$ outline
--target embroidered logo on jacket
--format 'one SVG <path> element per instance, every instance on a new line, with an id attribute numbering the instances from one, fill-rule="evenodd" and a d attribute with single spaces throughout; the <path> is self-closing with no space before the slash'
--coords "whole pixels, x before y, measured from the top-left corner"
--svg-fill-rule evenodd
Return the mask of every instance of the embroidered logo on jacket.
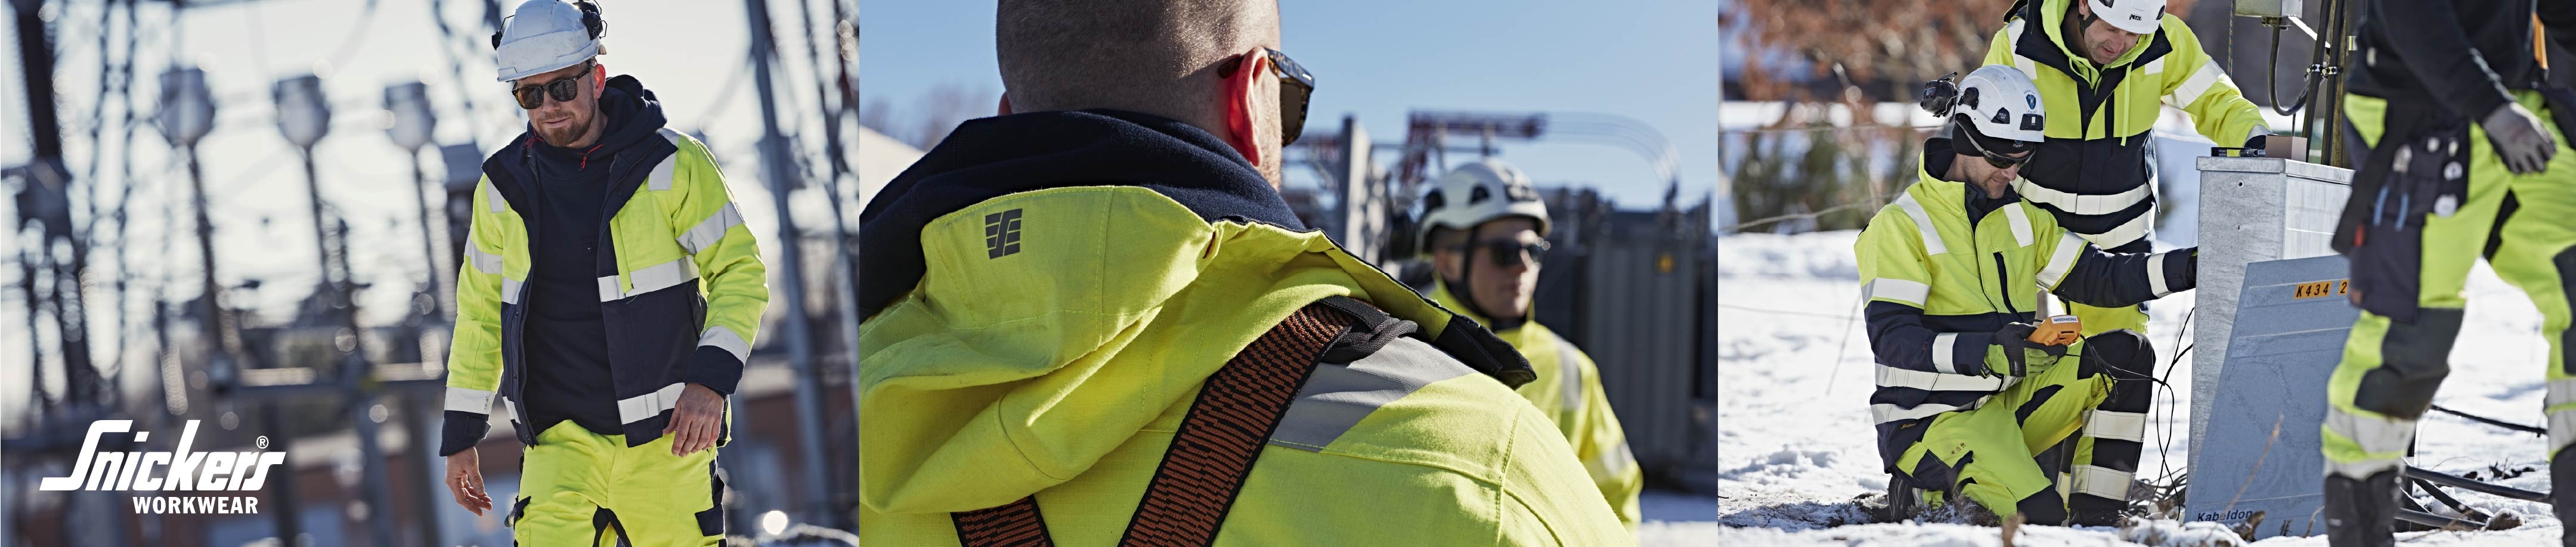
<path id="1" fill-rule="evenodd" d="M 1020 248 L 1022 209 L 1012 209 L 1006 211 L 985 215 L 985 238 L 988 249 L 988 258 L 998 258 L 1019 252 Z"/>

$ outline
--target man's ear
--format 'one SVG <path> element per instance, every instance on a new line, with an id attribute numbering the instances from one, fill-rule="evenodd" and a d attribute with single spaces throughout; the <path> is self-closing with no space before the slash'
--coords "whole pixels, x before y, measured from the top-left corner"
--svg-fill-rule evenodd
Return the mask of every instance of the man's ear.
<path id="1" fill-rule="evenodd" d="M 1223 100 L 1223 114 L 1227 132 L 1223 138 L 1254 166 L 1264 165 L 1267 158 L 1262 157 L 1255 135 L 1256 124 L 1261 120 L 1252 104 L 1261 77 L 1269 73 L 1267 56 L 1257 47 L 1243 54 L 1235 70 L 1221 81 L 1221 96 Z"/>
<path id="2" fill-rule="evenodd" d="M 608 69 L 604 63 L 595 63 L 592 69 L 595 84 L 594 91 L 594 95 L 604 93 L 606 75 Z"/>
<path id="3" fill-rule="evenodd" d="M 1005 91 L 998 100 L 996 116 L 1003 116 L 1010 115 L 1014 113 L 1007 91 Z"/>

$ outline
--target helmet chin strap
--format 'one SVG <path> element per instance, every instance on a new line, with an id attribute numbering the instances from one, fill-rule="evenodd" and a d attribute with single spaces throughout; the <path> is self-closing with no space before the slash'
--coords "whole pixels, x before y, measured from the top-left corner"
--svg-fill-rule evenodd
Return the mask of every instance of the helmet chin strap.
<path id="1" fill-rule="evenodd" d="M 1476 270 L 1476 262 L 1472 247 L 1462 259 L 1463 265 L 1459 279 L 1442 279 L 1450 288 L 1466 311 L 1486 322 L 1488 330 L 1498 333 L 1518 328 L 1528 320 L 1528 314 L 1524 313 L 1519 317 L 1507 320 L 1482 308 L 1478 303 L 1473 287 L 1467 280 L 1471 280 Z"/>

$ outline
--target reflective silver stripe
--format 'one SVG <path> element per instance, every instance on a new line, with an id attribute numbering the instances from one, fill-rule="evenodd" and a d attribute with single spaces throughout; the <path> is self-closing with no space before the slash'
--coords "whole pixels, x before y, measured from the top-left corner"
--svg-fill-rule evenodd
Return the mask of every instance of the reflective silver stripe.
<path id="1" fill-rule="evenodd" d="M 1986 398 L 1980 398 L 1970 404 L 1961 406 L 1927 403 L 1915 405 L 1910 409 L 1887 403 L 1873 404 L 1871 407 L 1874 423 L 1884 423 L 1912 419 L 1930 417 L 1944 412 L 1972 410 L 1982 405 Z"/>
<path id="2" fill-rule="evenodd" d="M 2547 428 L 2551 442 L 2551 451 L 2555 451 L 2569 446 L 2571 442 L 2576 442 L 2576 409 L 2567 409 L 2548 413 Z"/>
<path id="3" fill-rule="evenodd" d="M 675 152 L 671 155 L 666 157 L 651 170 L 648 179 L 650 189 L 654 191 L 667 191 L 673 188 L 673 177 L 679 152 Z"/>
<path id="4" fill-rule="evenodd" d="M 483 190 L 486 196 L 487 205 L 489 212 L 496 213 L 504 212 L 507 208 L 507 204 L 504 198 L 490 182 L 486 179 Z"/>
<path id="5" fill-rule="evenodd" d="M 500 291 L 500 299 L 503 304 L 519 304 L 522 282 L 518 280 L 509 278 L 505 276 L 502 280 Z"/>
<path id="6" fill-rule="evenodd" d="M 2031 223 L 2023 206 L 2006 206 L 2005 210 L 2016 242 L 2019 246 L 2028 246 L 2033 244 Z"/>
<path id="7" fill-rule="evenodd" d="M 1613 478 L 1619 476 L 1635 464 L 1633 453 L 1623 438 L 1618 444 L 1611 448 L 1598 454 L 1590 461 L 1586 462 L 1587 466 L 1593 468 L 1597 478 Z"/>
<path id="8" fill-rule="evenodd" d="M 516 410 L 515 403 L 507 397 L 498 397 L 500 403 L 503 409 L 504 415 L 509 416 L 515 421 L 517 415 Z"/>
<path id="9" fill-rule="evenodd" d="M 2133 473 L 2089 465 L 2076 465 L 2070 471 L 2073 494 L 2088 494 L 2114 500 L 2126 500 Z"/>
<path id="10" fill-rule="evenodd" d="M 2177 106 L 2188 105 L 2198 100 L 2211 87 L 2221 82 L 2230 81 L 2214 62 L 2205 63 L 2172 94 L 2167 97 L 2167 101 Z"/>
<path id="11" fill-rule="evenodd" d="M 2048 205 L 2075 215 L 2092 216 L 2108 215 L 2121 212 L 2150 197 L 2150 189 L 2144 184 L 2116 194 L 2089 195 L 2066 192 L 2046 187 L 2024 178 L 2014 180 L 2013 186 L 2016 192 L 2032 202 Z"/>
<path id="12" fill-rule="evenodd" d="M 1397 338 L 1375 353 L 1346 365 L 1326 364 L 1317 365 L 1289 409 L 1283 414 L 1270 439 L 1271 444 L 1318 453 L 1362 419 L 1384 405 L 1394 402 L 1429 384 L 1476 373 L 1428 344 L 1412 338 Z"/>
<path id="13" fill-rule="evenodd" d="M 1916 225 L 1923 241 L 1927 256 L 1946 253 L 1946 247 L 1924 207 L 1916 201 L 1910 192 L 1898 198 L 1894 203 L 1904 209 Z"/>
<path id="14" fill-rule="evenodd" d="M 2097 409 L 2088 412 L 2083 430 L 2086 436 L 2102 439 L 2114 439 L 2143 442 L 2147 422 L 2147 414 L 2141 413 L 2106 411 Z"/>
<path id="15" fill-rule="evenodd" d="M 1877 278 L 1871 281 L 1867 289 L 1867 298 L 1883 298 L 1911 304 L 1918 308 L 1924 307 L 1928 297 L 1930 288 L 1927 284 L 1907 280 L 1891 278 Z"/>
<path id="16" fill-rule="evenodd" d="M 1924 306 L 1929 294 L 1928 284 L 1908 280 L 1891 278 L 1876 278 L 1870 282 L 1867 292 L 1868 298 L 1884 298 L 1912 304 L 1919 308 Z"/>
<path id="17" fill-rule="evenodd" d="M 2007 27 L 2005 31 L 2005 39 L 2007 48 L 2016 47 L 2019 39 L 2022 35 L 2026 19 L 2015 18 Z M 2018 54 L 2012 56 L 2012 65 L 2024 73 L 2026 77 L 2037 80 L 2038 76 L 2034 61 Z"/>
<path id="18" fill-rule="evenodd" d="M 699 346 L 713 346 L 726 351 L 731 354 L 739 361 L 747 364 L 747 355 L 750 348 L 749 342 L 726 326 L 718 325 L 710 327 L 704 332 L 699 340 Z"/>
<path id="19" fill-rule="evenodd" d="M 1938 391 L 1968 391 L 1989 392 L 2000 391 L 2008 386 L 2008 377 L 1980 376 L 1926 372 L 1881 365 L 1876 367 L 1875 384 L 1881 387 L 1902 387 Z"/>
<path id="20" fill-rule="evenodd" d="M 486 274 L 501 274 L 503 269 L 503 259 L 500 255 L 484 252 L 476 245 L 471 245 L 469 236 L 469 243 L 466 247 L 466 254 L 473 266 L 479 271 Z"/>
<path id="21" fill-rule="evenodd" d="M 663 411 L 673 409 L 686 384 L 676 382 L 665 386 L 654 392 L 623 399 L 618 402 L 621 423 L 633 423 L 654 417 Z"/>
<path id="22" fill-rule="evenodd" d="M 2085 234 L 2084 238 L 2103 248 L 2114 248 L 2145 237 L 2149 231 L 2154 213 L 2138 215 L 2122 225 L 2102 234 Z"/>
<path id="23" fill-rule="evenodd" d="M 597 279 L 601 302 L 613 301 L 659 290 L 697 279 L 698 273 L 692 259 L 683 258 L 650 266 L 630 272 L 627 276 L 632 282 L 632 290 L 621 291 L 618 276 L 603 276 Z"/>
<path id="24" fill-rule="evenodd" d="M 1955 361 L 1955 348 L 1957 333 L 1943 333 L 1936 335 L 1931 345 L 1931 359 L 1936 369 L 1943 374 L 1958 374 Z"/>
<path id="25" fill-rule="evenodd" d="M 2086 244 L 2084 240 L 2071 234 L 2061 233 L 2060 240 L 2049 261 L 2037 275 L 2036 279 L 2042 287 L 2053 290 L 2070 269 Z"/>
<path id="26" fill-rule="evenodd" d="M 2163 71 L 2167 58 L 2165 57 L 2160 57 L 2150 62 L 2145 64 L 2141 67 L 2143 74 L 2159 74 Z"/>
<path id="27" fill-rule="evenodd" d="M 705 219 L 689 229 L 676 239 L 680 246 L 693 255 L 721 240 L 729 229 L 743 223 L 743 219 L 733 203 L 729 202 Z"/>
<path id="28" fill-rule="evenodd" d="M 2324 422 L 2325 428 L 2352 440 L 2362 451 L 2370 453 L 2403 453 L 2411 442 L 2416 426 L 2416 421 L 2388 418 L 2363 417 L 2329 406 Z"/>
<path id="29" fill-rule="evenodd" d="M 2153 294 L 2157 297 L 2162 297 L 2167 295 L 2171 292 L 2165 278 L 2165 261 L 2169 253 L 2157 253 L 2151 256 L 2147 265 L 2147 275 Z"/>
<path id="30" fill-rule="evenodd" d="M 1570 413 L 1580 410 L 1584 403 L 1583 396 L 1582 373 L 1575 349 L 1571 344 L 1559 339 L 1557 343 L 1561 372 L 1564 384 L 1560 391 L 1561 407 L 1564 412 Z"/>
<path id="31" fill-rule="evenodd" d="M 2576 442 L 2576 408 L 2571 408 L 2549 412 L 2547 425 L 2552 451 L 2568 446 L 2572 442 Z M 2576 379 L 2557 379 L 2548 381 L 2544 402 L 2544 407 L 2554 407 L 2569 403 L 2576 403 Z"/>
<path id="32" fill-rule="evenodd" d="M 480 390 L 453 386 L 449 386 L 446 393 L 444 410 L 469 412 L 477 414 L 489 414 L 492 408 L 492 400 L 497 393 L 490 390 Z"/>

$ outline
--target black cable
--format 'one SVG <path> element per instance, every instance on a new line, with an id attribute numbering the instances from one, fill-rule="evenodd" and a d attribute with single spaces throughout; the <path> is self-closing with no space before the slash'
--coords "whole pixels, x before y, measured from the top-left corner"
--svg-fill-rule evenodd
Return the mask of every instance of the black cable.
<path id="1" fill-rule="evenodd" d="M 2441 412 L 2479 423 L 2506 429 L 2545 436 L 2549 433 L 2545 428 L 2517 424 L 2474 415 L 2437 405 L 2431 405 L 2432 410 Z"/>

